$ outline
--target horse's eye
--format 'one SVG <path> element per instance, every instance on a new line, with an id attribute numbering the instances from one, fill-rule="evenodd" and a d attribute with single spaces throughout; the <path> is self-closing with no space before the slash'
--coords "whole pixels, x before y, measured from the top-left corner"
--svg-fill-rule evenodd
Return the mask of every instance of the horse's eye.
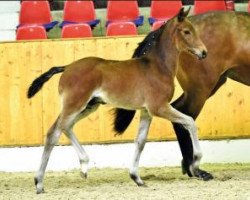
<path id="1" fill-rule="evenodd" d="M 186 30 L 185 29 L 184 34 L 188 35 L 192 33 L 188 30 Z"/>

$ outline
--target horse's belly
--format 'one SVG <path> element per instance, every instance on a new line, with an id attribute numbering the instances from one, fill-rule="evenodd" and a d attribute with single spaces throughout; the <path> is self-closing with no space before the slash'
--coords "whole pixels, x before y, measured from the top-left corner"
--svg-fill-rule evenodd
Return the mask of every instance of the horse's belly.
<path id="1" fill-rule="evenodd" d="M 133 95 L 129 94 L 125 91 L 121 91 L 120 93 L 116 93 L 100 90 L 96 93 L 95 97 L 98 97 L 102 99 L 102 101 L 115 107 L 131 110 L 141 109 L 145 107 L 144 98 L 142 95 L 136 94 L 138 95 Z"/>

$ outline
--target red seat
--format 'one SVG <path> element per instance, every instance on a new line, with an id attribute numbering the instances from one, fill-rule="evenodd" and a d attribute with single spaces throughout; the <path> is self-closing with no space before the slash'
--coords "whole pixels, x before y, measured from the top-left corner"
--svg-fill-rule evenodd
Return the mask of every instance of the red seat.
<path id="1" fill-rule="evenodd" d="M 160 0 L 154 0 L 151 2 L 151 6 L 149 22 L 152 25 L 155 21 L 162 20 L 160 21 L 165 21 L 177 15 L 182 6 L 182 1 L 180 0 L 170 1 L 164 0 L 166 1 Z"/>
<path id="2" fill-rule="evenodd" d="M 51 17 L 49 2 L 47 1 L 22 1 L 20 10 L 19 21 L 19 26 L 35 24 L 38 25 L 42 25 L 48 30 L 54 27 L 58 22 L 52 22 L 52 15 Z"/>
<path id="3" fill-rule="evenodd" d="M 248 2 L 248 13 L 250 13 L 250 0 Z"/>
<path id="4" fill-rule="evenodd" d="M 225 0 L 226 5 L 226 9 L 230 11 L 235 11 L 235 4 L 234 0 Z"/>
<path id="5" fill-rule="evenodd" d="M 91 27 L 87 24 L 67 24 L 69 25 L 65 25 L 62 29 L 62 38 L 79 38 L 88 37 L 92 37 L 92 32 Z"/>
<path id="6" fill-rule="evenodd" d="M 153 31 L 161 27 L 165 22 L 166 21 L 155 21 L 157 22 L 153 23 L 151 30 Z"/>
<path id="7" fill-rule="evenodd" d="M 204 13 L 210 11 L 225 11 L 227 10 L 225 1 L 223 0 L 212 1 L 200 0 L 195 0 L 194 5 L 194 14 L 199 14 Z"/>
<path id="8" fill-rule="evenodd" d="M 43 39 L 47 39 L 47 36 L 45 28 L 42 26 L 22 26 L 17 29 L 16 39 L 19 40 L 26 40 Z"/>
<path id="9" fill-rule="evenodd" d="M 108 1 L 107 10 L 107 16 L 106 18 L 108 22 L 121 21 L 131 21 L 135 23 L 138 26 L 143 24 L 143 16 L 139 16 L 139 9 L 137 1 L 134 0 L 130 1 L 116 1 L 110 0 Z"/>
<path id="10" fill-rule="evenodd" d="M 113 22 L 108 25 L 106 35 L 109 36 L 126 35 L 137 35 L 137 30 L 136 25 L 132 22 Z"/>
<path id="11" fill-rule="evenodd" d="M 84 1 L 76 1 L 68 0 L 70 1 L 66 1 L 64 7 L 64 14 L 63 19 L 64 21 L 62 25 L 60 26 L 63 26 L 67 24 L 67 22 L 68 22 L 87 23 L 92 26 L 93 25 L 94 26 L 96 25 L 101 21 L 96 19 L 96 15 L 93 1 L 92 0 Z"/>

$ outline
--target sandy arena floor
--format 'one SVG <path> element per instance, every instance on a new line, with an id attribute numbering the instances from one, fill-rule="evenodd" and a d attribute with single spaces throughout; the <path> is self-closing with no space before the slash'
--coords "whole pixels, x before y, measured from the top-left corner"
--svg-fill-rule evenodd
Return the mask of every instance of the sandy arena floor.
<path id="1" fill-rule="evenodd" d="M 215 179 L 211 181 L 206 182 L 193 178 L 189 178 L 181 174 L 181 169 L 168 167 L 160 168 L 141 168 L 140 172 L 142 177 L 147 183 L 147 187 L 138 187 L 130 180 L 127 169 L 90 169 L 89 176 L 86 180 L 80 177 L 79 171 L 59 172 L 47 172 L 44 183 L 46 193 L 39 195 L 35 194 L 35 188 L 33 182 L 34 173 L 0 173 L 0 200 L 23 200 L 40 199 L 45 200 L 49 199 L 54 200 L 60 199 L 65 200 L 87 199 L 90 200 L 94 199 L 123 200 L 158 200 L 162 199 L 167 200 L 204 200 L 250 200 L 250 164 L 235 164 L 233 165 L 203 165 L 202 168 L 209 171 L 214 175 Z"/>

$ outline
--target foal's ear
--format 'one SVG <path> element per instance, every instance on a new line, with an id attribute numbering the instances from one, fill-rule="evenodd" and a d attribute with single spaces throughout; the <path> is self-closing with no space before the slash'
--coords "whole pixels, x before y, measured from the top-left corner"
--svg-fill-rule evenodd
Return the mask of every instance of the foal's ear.
<path id="1" fill-rule="evenodd" d="M 184 7 L 181 8 L 178 14 L 178 21 L 180 22 L 184 21 L 185 17 L 187 17 L 190 11 L 191 7 L 191 5 L 186 12 L 185 10 L 184 12 Z"/>

